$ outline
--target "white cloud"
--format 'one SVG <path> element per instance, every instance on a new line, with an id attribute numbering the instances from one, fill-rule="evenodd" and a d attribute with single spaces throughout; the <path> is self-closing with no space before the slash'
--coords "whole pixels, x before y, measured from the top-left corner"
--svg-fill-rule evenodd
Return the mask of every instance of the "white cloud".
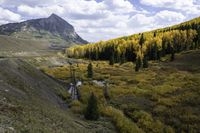
<path id="1" fill-rule="evenodd" d="M 106 40 L 112 38 L 121 36 L 130 34 L 130 32 L 128 32 L 127 24 L 129 19 L 129 15 L 118 15 L 110 13 L 106 18 L 95 20 L 80 20 L 76 21 L 76 20 L 71 21 L 71 23 L 73 23 L 75 25 L 76 29 L 80 35 L 84 37 L 90 41 L 91 38 L 91 41 L 98 40 Z M 91 37 L 92 36 L 94 37 Z"/>
<path id="2" fill-rule="evenodd" d="M 141 32 L 150 30 L 164 27 L 179 23 L 183 21 L 184 21 L 185 17 L 180 13 L 175 12 L 166 10 L 158 12 L 154 15 L 149 16 L 142 14 L 137 14 L 131 17 L 131 18 L 128 23 L 129 23 L 129 27 L 132 27 L 134 30 L 134 32 Z"/>
<path id="3" fill-rule="evenodd" d="M 190 6 L 192 6 L 194 1 L 195 0 L 140 0 L 142 4 L 153 6 L 158 7 L 174 8 L 178 8 L 179 9 L 183 7 Z"/>
<path id="4" fill-rule="evenodd" d="M 26 5 L 20 5 L 17 10 L 19 11 L 17 12 L 23 13 L 27 15 L 41 17 L 46 17 L 50 15 L 51 13 L 55 13 L 59 15 L 62 15 L 64 12 L 64 8 L 60 6 L 56 5 L 45 7 L 39 7 L 37 6 L 33 7 Z"/>
<path id="5" fill-rule="evenodd" d="M 100 40 L 118 37 L 135 33 L 137 33 L 158 28 L 162 28 L 163 27 L 168 26 L 182 22 L 186 18 L 180 13 L 175 12 L 171 11 L 165 10 L 150 16 L 148 16 L 145 14 L 138 14 L 134 15 L 131 17 L 128 15 L 115 15 L 111 14 L 108 18 L 95 21 L 89 21 L 91 20 L 85 21 L 86 20 L 71 22 L 77 25 L 78 32 L 84 37 L 90 39 L 93 35 L 92 39 L 96 40 Z"/>
<path id="6" fill-rule="evenodd" d="M 47 5 L 51 4 L 49 5 L 55 4 L 57 0 L 1 0 L 0 1 L 2 1 L 1 4 L 1 6 L 6 7 L 17 7 L 22 4 L 32 6 L 33 7 L 39 5 Z"/>
<path id="7" fill-rule="evenodd" d="M 0 4 L 2 4 L 4 1 L 5 0 L 0 0 Z"/>
<path id="8" fill-rule="evenodd" d="M 154 20 L 153 17 L 148 17 L 145 15 L 141 14 L 137 14 L 133 16 L 132 16 L 130 20 L 131 24 L 133 25 L 133 24 L 138 26 L 151 25 L 151 22 L 152 24 Z"/>
<path id="9" fill-rule="evenodd" d="M 21 21 L 21 16 L 20 15 L 15 13 L 11 11 L 0 7 L 0 24 L 3 24 L 7 22 L 16 22 Z"/>
<path id="10" fill-rule="evenodd" d="M 0 19 L 0 25 L 3 24 L 9 23 L 9 21 L 3 20 Z"/>
<path id="11" fill-rule="evenodd" d="M 195 15 L 196 14 L 200 14 L 200 0 L 140 0 L 140 1 L 142 4 L 154 7 L 166 8 L 171 9 L 175 9 L 181 11 L 187 15 L 191 15 L 191 14 Z"/>
<path id="12" fill-rule="evenodd" d="M 167 24 L 173 24 L 178 23 L 184 21 L 185 17 L 183 14 L 176 12 L 166 10 L 162 11 L 161 11 L 157 13 L 154 17 L 157 22 L 160 22 L 157 24 L 165 26 L 163 25 Z"/>
<path id="13" fill-rule="evenodd" d="M 103 2 L 107 7 L 109 9 L 118 11 L 122 13 L 127 12 L 125 13 L 130 12 L 131 12 L 135 10 L 134 6 L 127 0 L 104 0 L 104 2 Z"/>
<path id="14" fill-rule="evenodd" d="M 33 6 L 29 4 L 22 4 L 18 6 L 17 10 L 21 13 L 32 16 L 37 16 L 41 17 L 41 16 L 45 17 L 51 14 L 51 13 L 55 13 L 63 17 L 71 17 L 74 19 L 89 19 L 89 18 L 93 19 L 93 18 L 97 19 L 103 17 L 107 15 L 107 11 L 105 9 L 105 5 L 104 5 L 101 3 L 97 3 L 97 2 L 93 0 L 89 1 L 83 0 L 70 0 L 66 2 L 66 0 L 59 0 L 55 1 L 51 1 L 47 7 L 46 4 L 46 3 Z"/>
<path id="15" fill-rule="evenodd" d="M 52 13 L 55 13 L 66 19 L 68 21 L 73 25 L 75 26 L 76 30 L 78 33 L 89 41 L 96 40 L 108 39 L 108 35 L 110 39 L 120 35 L 124 35 L 125 32 L 127 36 L 129 34 L 128 30 L 124 30 L 125 28 L 128 29 L 127 27 L 127 23 L 130 17 L 130 15 L 126 15 L 127 13 L 134 12 L 140 12 L 135 10 L 134 6 L 127 0 L 105 0 L 101 2 L 97 2 L 94 0 L 86 1 L 88 0 L 68 0 L 66 3 L 66 0 L 57 0 L 56 3 L 52 2 L 50 2 L 48 6 L 45 6 L 40 4 L 33 6 L 29 4 L 23 4 L 18 6 L 18 12 L 19 12 L 27 16 L 42 17 L 46 17 Z M 90 34 L 92 33 L 93 37 L 88 38 L 88 34 Z M 56 5 L 58 9 L 55 8 Z M 145 11 L 140 11 L 143 12 Z M 100 34 L 102 35 L 97 35 Z"/>
<path id="16" fill-rule="evenodd" d="M 35 0 L 0 0 L 1 6 L 2 8 L 14 11 L 16 15 L 20 14 L 19 18 L 14 20 L 22 20 L 21 19 L 20 15 L 23 16 L 23 19 L 28 19 L 42 17 L 48 17 L 52 12 L 60 16 L 73 25 L 78 33 L 85 39 L 89 41 L 93 41 L 104 40 L 117 37 L 131 34 L 153 29 L 167 26 L 171 25 L 187 20 L 200 14 L 200 0 L 139 0 L 144 5 L 133 5 L 132 0 L 101 0 L 101 2 L 98 2 L 95 0 Z M 1 17 L 0 22 L 1 23 L 13 22 L 13 20 L 7 19 L 10 17 Z M 150 11 L 148 12 L 149 8 L 142 7 L 146 5 L 150 7 Z M 152 10 L 155 8 L 160 10 Z"/>
<path id="17" fill-rule="evenodd" d="M 8 8 L 13 8 L 7 5 L 15 5 L 15 8 L 17 8 L 17 12 L 23 15 L 24 19 L 29 18 L 46 17 L 50 15 L 51 13 L 55 13 L 64 18 L 72 24 L 76 29 L 79 34 L 85 38 L 90 41 L 96 40 L 107 39 L 119 36 L 126 35 L 130 34 L 127 29 L 127 24 L 130 17 L 129 13 L 134 13 L 141 12 L 136 10 L 132 4 L 127 0 L 103 0 L 102 2 L 98 2 L 94 0 L 47 0 L 43 1 L 39 0 L 14 0 L 16 1 L 5 0 L 2 5 Z"/>

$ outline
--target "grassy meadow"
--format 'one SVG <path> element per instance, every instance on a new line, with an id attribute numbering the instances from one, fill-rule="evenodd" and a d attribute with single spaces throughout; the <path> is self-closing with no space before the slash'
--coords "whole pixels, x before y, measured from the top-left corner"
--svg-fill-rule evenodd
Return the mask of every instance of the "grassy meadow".
<path id="1" fill-rule="evenodd" d="M 94 74 L 93 79 L 87 79 L 87 66 L 90 61 L 88 60 L 82 60 L 83 63 L 73 64 L 73 69 L 75 69 L 76 75 L 76 79 L 83 81 L 83 85 L 80 87 L 81 101 L 71 101 L 70 103 L 71 111 L 78 116 L 81 116 L 87 103 L 87 100 L 91 92 L 94 92 L 98 98 L 99 105 L 102 116 L 109 117 L 118 130 L 123 133 L 134 132 L 163 133 L 171 133 L 175 132 L 180 133 L 196 133 L 200 131 L 200 60 L 200 50 L 192 50 L 194 51 L 183 52 L 175 55 L 175 61 L 170 62 L 170 57 L 164 57 L 159 61 L 149 61 L 149 68 L 140 70 L 139 72 L 134 72 L 135 64 L 129 62 L 122 64 L 115 64 L 112 66 L 106 61 L 92 61 Z M 41 70 L 45 73 L 57 79 L 70 83 L 70 69 L 69 65 L 62 65 L 64 66 L 52 67 L 41 67 Z M 110 100 L 106 100 L 104 97 L 103 92 L 104 87 L 99 86 L 92 82 L 92 80 L 105 81 L 108 83 L 108 91 L 110 96 Z"/>

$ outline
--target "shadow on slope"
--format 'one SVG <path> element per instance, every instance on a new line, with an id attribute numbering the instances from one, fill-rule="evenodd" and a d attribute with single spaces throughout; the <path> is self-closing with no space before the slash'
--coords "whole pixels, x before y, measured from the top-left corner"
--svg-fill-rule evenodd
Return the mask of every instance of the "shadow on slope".
<path id="1" fill-rule="evenodd" d="M 175 57 L 176 58 L 175 61 L 171 62 L 167 62 L 163 64 L 166 66 L 169 66 L 173 68 L 175 68 L 181 71 L 186 71 L 194 73 L 199 72 L 200 72 L 200 51 L 198 50 L 193 50 L 191 51 L 183 52 Z"/>

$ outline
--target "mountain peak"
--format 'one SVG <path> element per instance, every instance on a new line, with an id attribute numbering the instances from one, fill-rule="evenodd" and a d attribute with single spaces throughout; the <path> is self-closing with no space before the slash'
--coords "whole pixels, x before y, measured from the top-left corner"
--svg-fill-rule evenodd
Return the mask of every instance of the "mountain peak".
<path id="1" fill-rule="evenodd" d="M 47 35 L 41 35 L 41 31 L 44 31 L 53 38 L 59 38 L 67 41 L 68 42 L 74 43 L 83 44 L 87 43 L 87 41 L 83 40 L 75 31 L 74 27 L 65 20 L 57 15 L 53 13 L 47 18 L 44 18 L 29 20 L 19 23 L 9 24 L 4 25 L 0 26 L 0 34 L 11 35 L 12 35 L 12 33 L 24 32 L 28 31 L 31 35 L 31 33 L 36 32 L 41 36 L 40 38 L 46 37 Z M 33 30 L 34 28 L 34 31 Z"/>
<path id="2" fill-rule="evenodd" d="M 59 16 L 54 13 L 53 13 L 47 18 L 61 18 Z"/>
<path id="3" fill-rule="evenodd" d="M 64 23 L 68 23 L 70 25 L 69 23 L 64 20 L 64 19 L 57 15 L 53 13 L 47 18 L 45 19 L 49 20 L 53 22 L 60 21 L 62 21 Z"/>

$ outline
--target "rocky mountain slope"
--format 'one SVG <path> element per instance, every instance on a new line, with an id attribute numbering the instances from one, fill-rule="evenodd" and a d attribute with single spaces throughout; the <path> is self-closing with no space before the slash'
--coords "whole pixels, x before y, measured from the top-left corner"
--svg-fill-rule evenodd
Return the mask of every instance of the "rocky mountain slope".
<path id="1" fill-rule="evenodd" d="M 13 36 L 17 38 L 30 39 L 42 39 L 49 40 L 52 44 L 53 46 L 58 44 L 60 45 L 67 46 L 71 44 L 84 44 L 88 42 L 84 40 L 75 32 L 75 31 L 74 27 L 63 19 L 58 16 L 54 14 L 53 14 L 47 18 L 36 19 L 24 21 L 25 22 L 15 23 L 11 23 L 3 25 L 0 26 L 0 34 L 3 35 Z"/>

